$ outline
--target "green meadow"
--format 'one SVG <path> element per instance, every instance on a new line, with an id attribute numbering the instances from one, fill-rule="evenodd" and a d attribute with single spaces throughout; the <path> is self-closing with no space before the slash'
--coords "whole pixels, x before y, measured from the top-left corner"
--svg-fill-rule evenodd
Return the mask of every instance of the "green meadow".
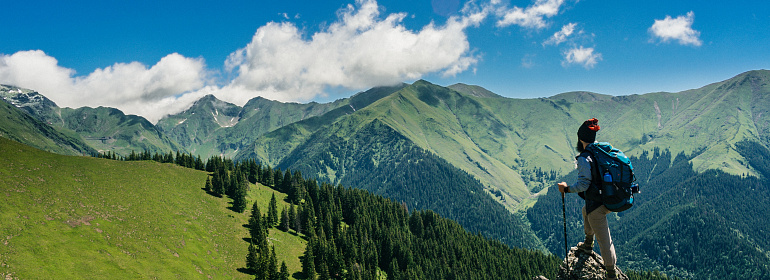
<path id="1" fill-rule="evenodd" d="M 38 150 L 0 137 L 0 277 L 1 278 L 37 279 L 122 279 L 149 278 L 172 279 L 251 279 L 255 276 L 244 273 L 249 234 L 246 226 L 249 210 L 242 214 L 228 209 L 232 200 L 209 195 L 203 189 L 207 173 L 173 165 L 148 161 L 136 162 L 125 162 L 77 156 L 62 156 Z M 279 261 L 286 261 L 291 275 L 301 269 L 298 257 L 304 252 L 305 240 L 294 234 L 271 229 L 269 240 L 275 247 Z M 285 195 L 265 187 L 251 185 L 248 197 L 250 207 L 256 199 L 264 214 L 273 192 L 280 202 L 279 209 L 288 204 L 282 201 Z"/>

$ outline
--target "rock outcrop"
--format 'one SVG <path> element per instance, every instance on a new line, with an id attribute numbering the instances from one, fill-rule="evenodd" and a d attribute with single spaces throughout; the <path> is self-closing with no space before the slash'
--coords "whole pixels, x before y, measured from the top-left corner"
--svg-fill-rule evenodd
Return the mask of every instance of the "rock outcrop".
<path id="1" fill-rule="evenodd" d="M 562 264 L 555 280 L 602 280 L 606 279 L 605 274 L 605 269 L 602 257 L 595 252 L 586 253 L 576 248 L 578 247 L 572 247 L 566 259 Z M 616 267 L 617 279 L 622 280 L 628 280 L 629 278 L 618 268 Z M 537 277 L 533 278 L 533 280 L 549 280 L 541 275 Z"/>

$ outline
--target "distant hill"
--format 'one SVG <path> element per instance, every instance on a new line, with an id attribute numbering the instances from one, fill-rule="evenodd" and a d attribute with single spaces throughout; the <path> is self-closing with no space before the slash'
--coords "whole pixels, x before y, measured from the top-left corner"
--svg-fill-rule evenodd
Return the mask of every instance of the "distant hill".
<path id="1" fill-rule="evenodd" d="M 177 151 L 185 151 L 184 147 L 177 144 L 162 133 L 152 124 L 142 117 L 131 115 L 126 115 L 118 109 L 103 107 L 94 108 L 84 107 L 76 109 L 58 107 L 54 102 L 35 91 L 11 86 L 0 85 L 0 96 L 37 120 L 51 126 L 61 133 L 80 139 L 94 149 L 100 152 L 114 152 L 120 155 L 127 156 L 133 151 L 137 152 L 148 151 L 152 153 L 165 153 Z"/>
<path id="2" fill-rule="evenodd" d="M 269 100 L 259 97 L 252 99 L 242 107 L 219 100 L 215 96 L 209 95 L 197 101 L 188 109 L 182 112 L 162 118 L 157 125 L 170 137 L 190 151 L 205 158 L 222 155 L 232 158 L 238 152 L 248 146 L 258 137 L 265 133 L 280 127 L 305 119 L 325 113 L 342 106 L 348 106 L 346 100 L 323 104 L 315 103 L 304 104 L 294 103 L 285 103 Z"/>
<path id="3" fill-rule="evenodd" d="M 12 103 L 3 95 L 4 102 L 0 101 L 0 136 L 47 151 L 67 155 L 92 155 L 97 152 L 87 144 L 76 134 L 66 134 L 62 133 L 45 123 L 33 117 Z"/>

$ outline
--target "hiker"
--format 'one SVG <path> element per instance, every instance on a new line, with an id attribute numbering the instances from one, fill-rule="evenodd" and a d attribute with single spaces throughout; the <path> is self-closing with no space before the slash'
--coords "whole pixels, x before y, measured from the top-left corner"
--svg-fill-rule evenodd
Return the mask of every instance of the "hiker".
<path id="1" fill-rule="evenodd" d="M 600 201 L 592 200 L 590 196 L 586 196 L 586 192 L 591 188 L 599 188 L 591 182 L 593 178 L 592 171 L 592 165 L 594 160 L 589 152 L 585 150 L 586 146 L 595 142 L 596 134 L 600 129 L 597 119 L 593 118 L 584 122 L 580 127 L 577 133 L 578 139 L 576 149 L 579 154 L 576 158 L 577 163 L 578 175 L 577 182 L 571 186 L 564 182 L 557 183 L 560 193 L 578 193 L 580 197 L 585 200 L 585 204 L 582 209 L 582 214 L 584 223 L 585 241 L 578 244 L 578 249 L 589 254 L 593 249 L 594 235 L 599 243 L 601 255 L 604 261 L 604 265 L 606 269 L 606 279 L 614 280 L 617 279 L 615 270 L 616 256 L 614 246 L 611 238 L 606 215 L 612 212 Z"/>

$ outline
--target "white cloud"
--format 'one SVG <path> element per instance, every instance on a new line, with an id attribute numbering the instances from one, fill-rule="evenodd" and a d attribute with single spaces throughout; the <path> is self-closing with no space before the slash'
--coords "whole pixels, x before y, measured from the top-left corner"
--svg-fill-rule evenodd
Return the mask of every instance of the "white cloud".
<path id="1" fill-rule="evenodd" d="M 338 20 L 317 33 L 307 36 L 292 23 L 269 23 L 259 28 L 248 45 L 230 54 L 224 67 L 229 71 L 236 71 L 237 77 L 216 96 L 230 96 L 229 100 L 240 103 L 258 95 L 284 101 L 307 101 L 323 93 L 325 89 L 332 88 L 363 89 L 374 86 L 395 84 L 407 80 L 417 79 L 429 73 L 441 73 L 446 76 L 451 76 L 467 70 L 479 60 L 472 55 L 465 31 L 466 27 L 479 23 L 486 16 L 484 10 L 473 13 L 466 17 L 450 17 L 442 27 L 432 23 L 417 31 L 412 31 L 403 26 L 402 21 L 407 15 L 403 13 L 394 13 L 381 18 L 379 5 L 373 0 L 358 0 L 355 5 L 349 5 L 338 12 Z"/>
<path id="2" fill-rule="evenodd" d="M 202 58 L 188 58 L 176 53 L 169 54 L 154 65 L 148 66 L 138 62 L 119 63 L 79 76 L 71 69 L 59 66 L 57 60 L 41 51 L 21 51 L 11 55 L 0 54 L 0 82 L 37 90 L 64 107 L 99 106 L 115 107 L 127 113 L 140 115 L 154 122 L 165 115 L 183 110 L 204 94 L 214 94 L 220 99 L 242 105 L 251 98 L 259 96 L 282 101 L 309 101 L 331 89 L 360 90 L 417 79 L 432 73 L 451 76 L 473 69 L 481 57 L 471 49 L 466 32 L 467 27 L 478 26 L 491 15 L 495 16 L 499 27 L 517 25 L 527 28 L 541 29 L 549 25 L 547 19 L 558 14 L 565 0 L 537 0 L 527 8 L 507 8 L 498 0 L 486 2 L 467 1 L 459 15 L 450 17 L 442 24 L 431 23 L 417 30 L 406 28 L 403 22 L 408 15 L 404 13 L 381 14 L 382 9 L 375 0 L 356 0 L 355 4 L 349 5 L 337 12 L 338 19 L 312 35 L 290 22 L 272 22 L 258 28 L 249 44 L 231 53 L 223 66 L 228 73 L 222 76 L 235 78 L 222 81 L 220 86 L 209 80 L 210 75 Z M 587 68 L 593 67 L 602 56 L 582 47 L 565 54 L 565 64 L 580 64 Z M 557 45 L 574 36 L 576 24 L 570 22 L 547 43 Z M 522 67 L 534 66 L 533 56 L 522 60 Z M 285 20 L 291 20 L 289 14 L 280 13 Z"/>
<path id="3" fill-rule="evenodd" d="M 568 24 L 563 26 L 561 30 L 555 33 L 547 40 L 543 43 L 544 47 L 546 45 L 558 45 L 566 41 L 569 36 L 573 34 L 577 25 L 577 23 L 570 23 Z"/>
<path id="4" fill-rule="evenodd" d="M 594 48 L 585 48 L 581 46 L 579 47 L 575 47 L 570 49 L 564 53 L 565 60 L 561 63 L 565 67 L 571 64 L 575 64 L 582 65 L 584 68 L 589 69 L 594 67 L 598 61 L 602 60 L 602 55 L 599 53 L 594 53 Z"/>
<path id="5" fill-rule="evenodd" d="M 526 8 L 514 7 L 509 9 L 504 7 L 497 10 L 497 15 L 502 18 L 497 21 L 497 26 L 502 27 L 506 27 L 514 24 L 527 28 L 540 29 L 544 28 L 548 25 L 544 19 L 550 17 L 557 15 L 561 6 L 564 2 L 564 0 L 536 0 L 534 4 Z M 490 3 L 496 5 L 500 3 L 500 0 L 495 0 Z"/>
<path id="6" fill-rule="evenodd" d="M 126 63 L 117 63 L 103 69 L 97 69 L 85 77 L 74 77 L 75 71 L 58 65 L 58 61 L 39 50 L 33 51 L 21 51 L 11 55 L 0 55 L 0 83 L 10 84 L 35 90 L 44 95 L 63 107 L 102 106 L 115 107 L 129 114 L 141 115 L 154 122 L 170 110 L 159 108 L 157 104 L 173 105 L 171 101 L 176 100 L 180 94 L 197 90 L 203 87 L 206 82 L 205 64 L 202 59 L 187 58 L 175 53 L 163 57 L 159 62 L 150 68 L 138 62 Z"/>
<path id="7" fill-rule="evenodd" d="M 653 24 L 649 29 L 649 32 L 655 37 L 659 39 L 663 42 L 673 41 L 677 41 L 682 45 L 688 45 L 699 46 L 703 44 L 699 37 L 701 33 L 691 28 L 694 21 L 694 12 L 690 11 L 686 15 L 682 15 L 675 18 L 667 15 L 664 19 L 660 20 L 656 19 Z"/>

